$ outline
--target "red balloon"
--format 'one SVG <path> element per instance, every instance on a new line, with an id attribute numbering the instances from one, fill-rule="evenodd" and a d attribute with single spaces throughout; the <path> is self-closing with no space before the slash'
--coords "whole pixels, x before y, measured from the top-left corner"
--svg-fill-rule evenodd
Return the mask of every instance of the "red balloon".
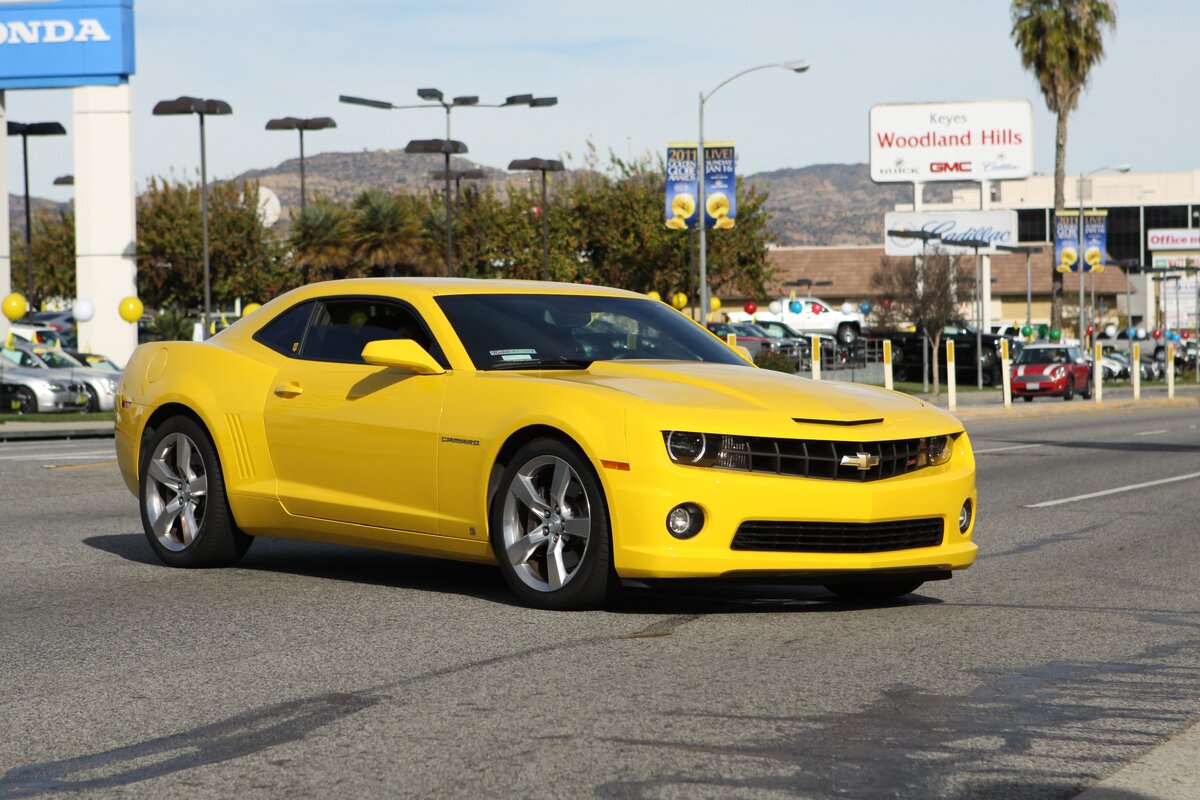
<path id="1" fill-rule="evenodd" d="M 744 306 L 745 313 L 753 315 L 755 314 L 758 308 L 756 304 L 752 301 L 748 301 Z"/>
<path id="2" fill-rule="evenodd" d="M 1094 329 L 1092 325 L 1088 325 L 1086 332 L 1089 336 L 1093 334 L 1094 333 Z"/>
<path id="3" fill-rule="evenodd" d="M 813 302 L 812 309 L 813 313 L 817 313 L 817 314 L 821 313 L 826 310 L 822 304 Z"/>
<path id="4" fill-rule="evenodd" d="M 1180 335 L 1183 340 L 1187 340 L 1189 338 L 1190 332 L 1186 330 L 1182 330 Z"/>
<path id="5" fill-rule="evenodd" d="M 889 298 L 885 298 L 882 300 L 882 304 L 885 309 L 890 309 L 892 306 L 892 300 Z"/>
<path id="6" fill-rule="evenodd" d="M 1162 338 L 1162 333 L 1160 330 L 1156 329 L 1152 331 L 1152 338 L 1156 340 Z"/>

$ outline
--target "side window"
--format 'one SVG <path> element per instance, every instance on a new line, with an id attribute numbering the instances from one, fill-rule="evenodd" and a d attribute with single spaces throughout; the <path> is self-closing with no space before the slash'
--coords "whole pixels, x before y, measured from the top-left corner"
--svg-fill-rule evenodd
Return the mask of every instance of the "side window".
<path id="1" fill-rule="evenodd" d="M 284 312 L 253 335 L 255 340 L 277 352 L 295 358 L 299 353 L 305 329 L 316 303 L 308 300 Z"/>
<path id="2" fill-rule="evenodd" d="M 405 338 L 414 340 L 446 367 L 444 356 L 415 313 L 404 304 L 375 298 L 346 298 L 319 301 L 300 349 L 300 356 L 306 359 L 347 363 L 362 363 L 361 353 L 366 344 L 373 341 Z"/>

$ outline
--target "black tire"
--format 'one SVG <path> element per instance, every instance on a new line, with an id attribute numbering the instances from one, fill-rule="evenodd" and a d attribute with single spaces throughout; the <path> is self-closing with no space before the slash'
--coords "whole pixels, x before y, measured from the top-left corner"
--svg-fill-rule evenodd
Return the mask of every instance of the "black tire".
<path id="1" fill-rule="evenodd" d="M 97 412 L 100 410 L 99 399 L 98 395 L 93 387 L 88 384 L 84 384 L 88 399 L 87 404 L 84 409 L 84 412 L 89 413 Z"/>
<path id="2" fill-rule="evenodd" d="M 1073 376 L 1068 376 L 1062 397 L 1064 401 L 1071 401 L 1074 397 L 1074 380 Z"/>
<path id="3" fill-rule="evenodd" d="M 19 414 L 28 414 L 37 413 L 38 409 L 37 400 L 36 396 L 33 391 L 26 387 L 16 387 L 14 397 L 16 402 L 15 411 Z"/>
<path id="4" fill-rule="evenodd" d="M 1091 381 L 1090 376 L 1085 382 L 1084 386 L 1080 393 L 1082 398 L 1086 400 L 1092 399 L 1093 395 L 1092 381 Z"/>
<path id="5" fill-rule="evenodd" d="M 221 467 L 213 443 L 205 430 L 191 418 L 179 416 L 169 419 L 144 440 L 140 456 L 139 503 L 145 533 L 152 549 L 165 564 L 175 567 L 196 568 L 231 566 L 243 556 L 254 539 L 237 528 L 226 495 Z"/>
<path id="6" fill-rule="evenodd" d="M 1023 398 L 1025 402 L 1032 402 L 1034 396 L 1030 395 L 1025 395 Z"/>
<path id="7" fill-rule="evenodd" d="M 574 447 L 557 439 L 538 438 L 521 447 L 504 470 L 489 516 L 490 540 L 504 579 L 515 594 L 527 605 L 548 610 L 578 610 L 598 608 L 604 604 L 613 579 L 610 525 L 603 493 L 588 460 Z M 556 503 L 552 489 L 557 480 L 563 481 Z"/>
<path id="8" fill-rule="evenodd" d="M 898 598 L 916 591 L 924 582 L 919 580 L 894 580 L 869 583 L 830 584 L 824 587 L 843 601 L 865 603 L 885 601 Z"/>
<path id="9" fill-rule="evenodd" d="M 837 328 L 837 340 L 844 345 L 851 345 L 857 340 L 859 333 L 857 328 L 853 325 L 849 323 L 844 323 Z"/>

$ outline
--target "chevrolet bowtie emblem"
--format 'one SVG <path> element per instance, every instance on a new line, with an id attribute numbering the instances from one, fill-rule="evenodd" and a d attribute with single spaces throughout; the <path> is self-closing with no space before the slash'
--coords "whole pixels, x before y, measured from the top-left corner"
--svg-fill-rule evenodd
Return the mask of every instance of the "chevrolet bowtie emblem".
<path id="1" fill-rule="evenodd" d="M 880 457 L 866 453 L 860 452 L 853 456 L 847 455 L 843 456 L 840 462 L 842 466 L 852 466 L 861 471 L 867 471 L 880 464 Z"/>

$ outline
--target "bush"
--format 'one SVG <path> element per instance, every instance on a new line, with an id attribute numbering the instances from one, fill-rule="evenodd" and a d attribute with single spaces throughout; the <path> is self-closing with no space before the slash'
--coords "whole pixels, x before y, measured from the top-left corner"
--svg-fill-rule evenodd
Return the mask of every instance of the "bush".
<path id="1" fill-rule="evenodd" d="M 163 309 L 154 317 L 150 327 L 152 333 L 157 340 L 168 341 L 180 340 L 187 341 L 192 340 L 194 323 L 190 320 L 185 312 L 173 309 Z"/>
<path id="2" fill-rule="evenodd" d="M 754 363 L 760 368 L 778 371 L 793 374 L 796 372 L 796 364 L 794 359 L 790 356 L 786 354 L 774 351 L 766 350 L 760 350 L 754 358 Z"/>

